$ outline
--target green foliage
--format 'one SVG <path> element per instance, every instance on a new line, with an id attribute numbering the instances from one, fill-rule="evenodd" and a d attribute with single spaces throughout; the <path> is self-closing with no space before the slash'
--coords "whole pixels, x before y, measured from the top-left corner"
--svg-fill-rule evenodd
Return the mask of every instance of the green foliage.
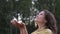
<path id="1" fill-rule="evenodd" d="M 19 12 L 19 13 L 23 13 L 23 17 L 29 17 L 30 15 L 30 8 L 32 7 L 31 0 L 21 0 L 17 1 L 13 0 L 9 0 L 8 2 L 5 0 L 0 0 L 0 34 L 19 34 L 19 30 L 17 28 L 12 25 L 11 25 L 10 21 L 15 14 Z M 60 31 L 60 26 L 59 28 L 60 24 L 59 22 L 60 20 L 60 14 L 59 16 L 60 12 L 60 0 L 39 0 L 36 2 L 35 3 L 34 7 L 38 9 L 39 10 L 46 9 L 52 12 L 55 16 L 57 20 L 58 28 Z M 27 25 L 27 27 L 29 34 L 35 30 L 34 23 L 33 23 L 30 25 L 31 24 Z M 59 30 L 58 33 L 59 34 L 60 34 Z"/>

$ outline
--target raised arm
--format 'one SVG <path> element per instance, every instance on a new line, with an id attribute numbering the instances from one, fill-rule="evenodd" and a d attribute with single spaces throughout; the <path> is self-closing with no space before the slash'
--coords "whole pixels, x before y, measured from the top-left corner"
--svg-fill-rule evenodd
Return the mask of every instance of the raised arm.
<path id="1" fill-rule="evenodd" d="M 24 28 L 20 28 L 20 34 L 28 34 L 27 29 L 25 26 Z"/>
<path id="2" fill-rule="evenodd" d="M 11 21 L 12 25 L 13 25 L 18 28 L 19 28 L 20 32 L 20 34 L 28 34 L 27 29 L 25 23 L 21 23 L 21 24 L 18 23 L 14 20 Z"/>

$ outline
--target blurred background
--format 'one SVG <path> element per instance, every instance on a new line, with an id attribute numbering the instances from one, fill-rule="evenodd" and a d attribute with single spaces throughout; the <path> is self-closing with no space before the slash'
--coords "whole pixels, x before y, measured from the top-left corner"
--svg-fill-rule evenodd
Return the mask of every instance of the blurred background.
<path id="1" fill-rule="evenodd" d="M 31 34 L 31 32 L 33 32 L 36 28 L 34 24 L 34 20 L 33 22 L 35 15 L 36 17 L 36 13 L 37 15 L 40 11 L 41 10 L 46 9 L 50 11 L 54 14 L 57 21 L 58 33 L 59 34 L 60 34 L 60 26 L 59 28 L 60 24 L 60 21 L 59 23 L 60 19 L 60 0 L 0 0 L 0 34 L 19 34 L 19 29 L 12 25 L 10 22 L 13 18 L 13 16 L 17 18 L 17 14 L 19 13 L 22 14 L 22 20 L 25 24 L 26 22 L 27 29 L 29 34 Z"/>

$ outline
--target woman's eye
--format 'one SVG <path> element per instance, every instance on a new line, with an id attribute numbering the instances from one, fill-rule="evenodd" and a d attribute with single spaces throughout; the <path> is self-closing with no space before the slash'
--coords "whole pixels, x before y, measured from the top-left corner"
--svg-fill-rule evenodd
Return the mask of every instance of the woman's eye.
<path id="1" fill-rule="evenodd" d="M 40 15 L 42 15 L 41 13 Z"/>
<path id="2" fill-rule="evenodd" d="M 41 15 L 43 14 L 38 14 Z"/>

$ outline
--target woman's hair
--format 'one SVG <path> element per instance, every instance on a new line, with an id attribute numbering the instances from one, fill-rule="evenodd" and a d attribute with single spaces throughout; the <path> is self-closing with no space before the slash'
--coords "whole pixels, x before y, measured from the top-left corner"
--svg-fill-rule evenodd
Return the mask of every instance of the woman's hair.
<path id="1" fill-rule="evenodd" d="M 52 30 L 53 34 L 57 34 L 57 31 L 56 20 L 53 14 L 47 10 L 43 10 L 45 13 L 45 18 L 47 21 L 46 26 L 50 29 Z"/>

